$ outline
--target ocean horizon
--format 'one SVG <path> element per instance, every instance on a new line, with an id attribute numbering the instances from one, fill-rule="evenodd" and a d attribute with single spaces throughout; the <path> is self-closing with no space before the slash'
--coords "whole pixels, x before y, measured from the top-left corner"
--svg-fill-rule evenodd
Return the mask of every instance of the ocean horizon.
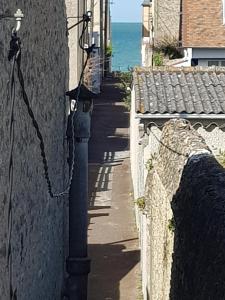
<path id="1" fill-rule="evenodd" d="M 127 71 L 132 68 L 141 64 L 141 35 L 142 23 L 131 22 L 127 23 L 128 22 L 112 22 L 112 46 L 113 50 L 112 65 L 112 71 Z"/>

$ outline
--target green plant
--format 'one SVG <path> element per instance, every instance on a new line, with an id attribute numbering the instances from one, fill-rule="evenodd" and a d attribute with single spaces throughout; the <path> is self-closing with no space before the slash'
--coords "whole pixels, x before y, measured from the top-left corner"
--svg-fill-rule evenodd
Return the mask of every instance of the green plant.
<path id="1" fill-rule="evenodd" d="M 154 166 L 153 163 L 156 157 L 156 154 L 155 153 L 150 156 L 150 157 L 147 161 L 145 165 L 145 168 L 149 171 L 151 171 L 152 170 Z"/>
<path id="2" fill-rule="evenodd" d="M 170 220 L 169 218 L 168 224 L 168 227 L 169 231 L 174 232 L 175 230 L 175 220 L 173 216 Z"/>
<path id="3" fill-rule="evenodd" d="M 216 157 L 217 161 L 224 167 L 225 167 L 225 150 L 221 150 L 220 148 L 219 153 Z"/>
<path id="4" fill-rule="evenodd" d="M 110 42 L 106 47 L 106 56 L 111 57 L 113 52 L 112 43 Z"/>
<path id="5" fill-rule="evenodd" d="M 130 110 L 131 106 L 131 91 L 132 79 L 132 75 L 131 71 L 127 72 L 119 72 L 117 76 L 117 77 L 119 80 L 119 86 L 123 91 L 124 94 L 123 99 L 124 103 L 128 110 Z"/>
<path id="6" fill-rule="evenodd" d="M 135 203 L 138 207 L 139 209 L 144 210 L 145 208 L 146 203 L 145 202 L 145 197 L 142 197 L 138 198 L 135 202 Z"/>
<path id="7" fill-rule="evenodd" d="M 161 52 L 155 52 L 153 55 L 153 62 L 155 66 L 162 66 L 163 64 L 163 56 Z"/>
<path id="8" fill-rule="evenodd" d="M 127 92 L 127 96 L 123 98 L 124 104 L 125 102 L 125 106 L 130 112 L 131 106 L 131 94 L 130 93 L 128 94 Z"/>
<path id="9" fill-rule="evenodd" d="M 170 59 L 174 59 L 181 58 L 183 57 L 179 49 L 179 43 L 176 39 L 168 37 L 163 37 L 165 38 L 161 40 L 154 49 L 156 53 L 157 52 L 160 53 L 164 56 L 169 58 Z"/>

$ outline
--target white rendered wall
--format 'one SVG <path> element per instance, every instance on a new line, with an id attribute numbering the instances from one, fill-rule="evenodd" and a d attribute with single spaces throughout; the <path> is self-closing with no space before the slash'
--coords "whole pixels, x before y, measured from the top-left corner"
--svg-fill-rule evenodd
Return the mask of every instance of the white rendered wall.
<path id="1" fill-rule="evenodd" d="M 221 129 L 217 127 L 216 127 L 211 131 L 207 130 L 202 127 L 199 127 L 197 130 L 198 133 L 204 138 L 206 143 L 209 147 L 215 156 L 216 156 L 219 154 L 220 150 L 223 151 L 225 151 L 225 132 Z"/>

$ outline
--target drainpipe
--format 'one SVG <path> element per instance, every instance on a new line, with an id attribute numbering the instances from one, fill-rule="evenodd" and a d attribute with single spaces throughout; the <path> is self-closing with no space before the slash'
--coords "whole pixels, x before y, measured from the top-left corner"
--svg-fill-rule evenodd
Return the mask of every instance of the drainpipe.
<path id="1" fill-rule="evenodd" d="M 77 109 L 74 115 L 74 126 L 75 130 L 74 134 L 75 142 L 74 157 L 75 161 L 72 182 L 69 197 L 69 256 L 67 260 L 67 271 L 69 275 L 67 286 L 67 294 L 70 300 L 87 300 L 88 275 L 90 271 L 90 259 L 88 258 L 87 243 L 88 216 L 87 212 L 88 208 L 88 143 L 90 135 L 90 112 L 92 105 L 92 100 L 85 95 L 85 89 L 82 85 L 78 103 L 77 101 Z M 66 93 L 72 100 L 77 98 L 77 89 Z M 70 149 L 72 149 L 72 142 L 70 137 Z M 68 128 L 68 132 L 71 132 L 71 128 Z M 92 95 L 90 91 L 88 95 Z"/>
<path id="2" fill-rule="evenodd" d="M 183 40 L 182 42 L 183 36 L 183 0 L 180 0 L 180 15 L 179 30 L 179 47 L 182 47 L 182 44 Z"/>
<path id="3" fill-rule="evenodd" d="M 104 47 L 103 30 L 103 0 L 100 0 L 100 52 L 101 68 L 101 78 L 103 78 L 104 62 L 104 58 L 103 60 L 104 54 Z"/>
<path id="4" fill-rule="evenodd" d="M 108 17 L 109 19 L 109 0 L 105 0 L 105 10 L 104 31 L 104 50 L 105 48 L 104 57 L 105 62 L 104 73 L 104 77 L 106 77 L 109 71 L 109 66 L 107 54 L 108 40 L 108 33 L 109 27 L 108 29 L 109 22 Z"/>

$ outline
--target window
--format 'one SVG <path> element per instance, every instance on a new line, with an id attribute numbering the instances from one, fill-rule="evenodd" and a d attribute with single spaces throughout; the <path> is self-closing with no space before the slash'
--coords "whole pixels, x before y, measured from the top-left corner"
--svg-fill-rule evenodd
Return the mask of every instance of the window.
<path id="1" fill-rule="evenodd" d="M 216 66 L 225 67 L 225 60 L 210 60 L 209 62 L 208 60 L 208 64 L 209 68 L 211 66 Z"/>
<path id="2" fill-rule="evenodd" d="M 191 59 L 191 66 L 198 66 L 198 59 Z"/>
<path id="3" fill-rule="evenodd" d="M 211 60 L 213 61 L 208 61 L 208 65 L 209 67 L 212 66 L 219 66 L 219 61 L 214 60 L 216 61 Z"/>

